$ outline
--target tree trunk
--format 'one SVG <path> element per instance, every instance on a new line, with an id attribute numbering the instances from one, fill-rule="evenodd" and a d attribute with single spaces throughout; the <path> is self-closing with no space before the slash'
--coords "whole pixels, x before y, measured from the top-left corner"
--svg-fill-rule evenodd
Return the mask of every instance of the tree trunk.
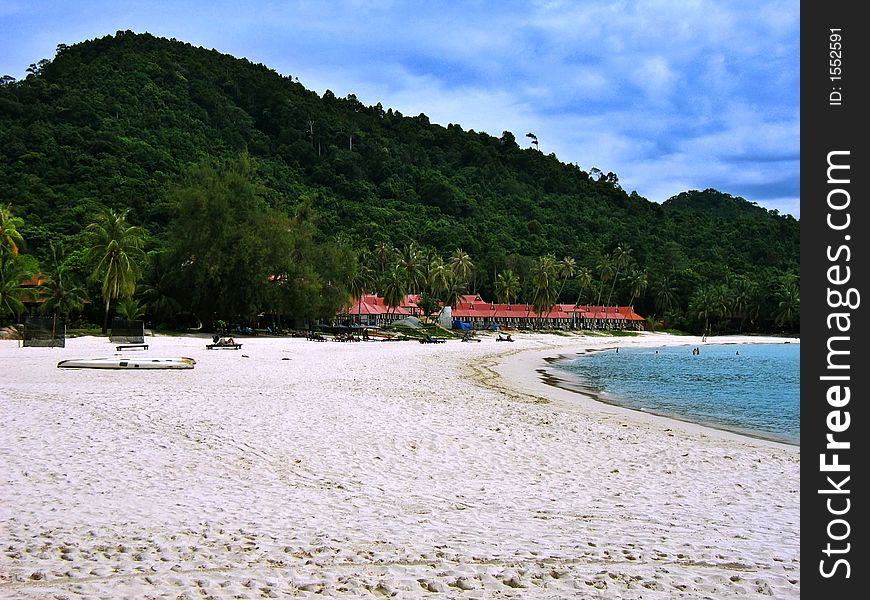
<path id="1" fill-rule="evenodd" d="M 610 304 L 615 287 L 615 285 L 617 281 L 619 273 L 619 269 L 617 269 L 616 273 L 613 279 L 613 281 L 610 292 L 609 293 L 607 301 L 607 305 L 611 305 Z"/>
<path id="2" fill-rule="evenodd" d="M 585 289 L 585 286 L 581 287 L 579 292 L 578 295 L 577 302 L 576 300 L 575 306 L 579 306 L 582 298 L 582 294 Z"/>
<path id="3" fill-rule="evenodd" d="M 104 321 L 102 329 L 102 334 L 106 336 L 108 329 L 108 323 L 110 303 L 111 299 L 106 300 L 105 310 Z"/>

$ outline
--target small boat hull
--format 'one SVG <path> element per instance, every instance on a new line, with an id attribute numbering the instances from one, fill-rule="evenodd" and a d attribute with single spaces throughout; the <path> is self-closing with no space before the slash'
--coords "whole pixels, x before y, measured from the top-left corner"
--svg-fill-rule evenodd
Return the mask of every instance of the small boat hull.
<path id="1" fill-rule="evenodd" d="M 58 362 L 57 368 L 74 368 L 128 370 L 183 369 L 193 369 L 196 361 L 192 358 L 186 357 L 157 358 L 141 357 L 132 358 L 120 357 L 100 357 L 98 358 L 71 359 Z"/>

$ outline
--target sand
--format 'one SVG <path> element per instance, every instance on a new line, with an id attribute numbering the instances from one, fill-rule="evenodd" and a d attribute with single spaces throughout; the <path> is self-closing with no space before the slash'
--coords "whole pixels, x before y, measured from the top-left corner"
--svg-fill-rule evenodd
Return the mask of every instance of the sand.
<path id="1" fill-rule="evenodd" d="M 289 338 L 243 338 L 241 351 L 206 351 L 207 337 L 149 337 L 149 356 L 193 356 L 197 367 L 186 371 L 109 371 L 56 369 L 59 359 L 115 354 L 106 338 L 70 338 L 65 349 L 19 348 L 15 341 L 0 341 L 0 408 L 0 598 L 173 598 L 350 597 L 439 598 L 799 598 L 799 449 L 605 405 L 542 384 L 536 371 L 542 358 L 613 345 L 700 344 L 700 340 L 649 334 L 637 338 L 519 335 L 511 345 L 486 335 L 481 342 L 428 345 L 406 342 L 321 343 Z"/>

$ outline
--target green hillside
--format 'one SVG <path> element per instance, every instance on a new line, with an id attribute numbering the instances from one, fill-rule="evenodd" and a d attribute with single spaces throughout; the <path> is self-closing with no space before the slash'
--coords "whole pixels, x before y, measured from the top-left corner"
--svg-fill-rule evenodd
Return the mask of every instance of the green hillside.
<path id="1" fill-rule="evenodd" d="M 364 106 L 353 95 L 341 99 L 328 91 L 321 97 L 292 77 L 215 51 L 145 34 L 120 33 L 58 49 L 56 57 L 33 64 L 26 79 L 0 85 L 0 202 L 19 218 L 26 251 L 44 264 L 50 258 L 50 242 L 63 242 L 80 276 L 90 272 L 82 249 L 86 227 L 103 208 L 130 209 L 127 220 L 146 229 L 145 251 L 170 255 L 199 231 L 190 222 L 191 198 L 220 178 L 225 194 L 249 194 L 248 204 L 225 208 L 246 223 L 269 223 L 222 247 L 228 253 L 284 218 L 295 236 L 289 243 L 300 270 L 310 260 L 321 281 L 319 295 L 336 275 L 319 270 L 324 263 L 344 264 L 346 282 L 335 293 L 336 303 L 351 290 L 356 271 L 373 272 L 366 289 L 384 292 L 384 247 L 415 248 L 428 260 L 461 249 L 475 262 L 464 287 L 495 299 L 498 275 L 509 269 L 520 279 L 519 300 L 535 301 L 534 273 L 547 254 L 589 269 L 593 281 L 560 276 L 559 300 L 593 302 L 611 297 L 612 304 L 633 302 L 639 312 L 690 329 L 712 320 L 723 330 L 795 330 L 800 326 L 794 310 L 783 316 L 782 302 L 795 292 L 799 263 L 799 221 L 715 190 L 685 192 L 659 205 L 620 188 L 617 175 L 561 162 L 555 156 L 520 147 L 510 131 L 498 137 L 463 129 L 461 124 L 435 125 L 423 114 L 409 117 L 380 105 Z M 204 293 L 177 298 L 184 310 L 241 316 L 275 307 L 267 293 L 225 306 L 214 305 Z M 213 294 L 239 283 L 215 277 L 216 267 L 196 280 Z M 622 267 L 606 268 L 618 247 L 629 251 Z M 258 254 L 247 256 L 243 264 L 256 265 Z M 222 268 L 229 274 L 240 270 L 227 262 Z M 261 269 L 277 271 L 271 258 Z M 327 302 L 317 310 L 328 312 L 335 302 Z M 200 220 L 212 214 L 201 205 Z M 146 270 L 154 278 L 154 260 Z"/>

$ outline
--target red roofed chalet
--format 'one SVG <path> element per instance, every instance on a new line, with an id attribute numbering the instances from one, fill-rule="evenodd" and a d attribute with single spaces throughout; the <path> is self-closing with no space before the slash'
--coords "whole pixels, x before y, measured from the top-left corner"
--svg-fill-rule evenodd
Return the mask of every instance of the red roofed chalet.
<path id="1" fill-rule="evenodd" d="M 530 305 L 522 303 L 502 304 L 487 302 L 479 295 L 470 294 L 459 297 L 452 309 L 452 319 L 470 323 L 477 328 L 490 328 L 496 325 L 500 328 L 531 329 L 643 330 L 646 320 L 629 306 L 611 307 L 564 304 L 556 304 L 549 311 L 537 312 Z M 340 312 L 338 316 L 350 319 L 363 325 L 384 325 L 409 316 L 422 316 L 422 311 L 417 304 L 420 295 L 407 295 L 399 307 L 388 307 L 382 298 L 372 293 L 354 301 L 350 307 Z"/>

